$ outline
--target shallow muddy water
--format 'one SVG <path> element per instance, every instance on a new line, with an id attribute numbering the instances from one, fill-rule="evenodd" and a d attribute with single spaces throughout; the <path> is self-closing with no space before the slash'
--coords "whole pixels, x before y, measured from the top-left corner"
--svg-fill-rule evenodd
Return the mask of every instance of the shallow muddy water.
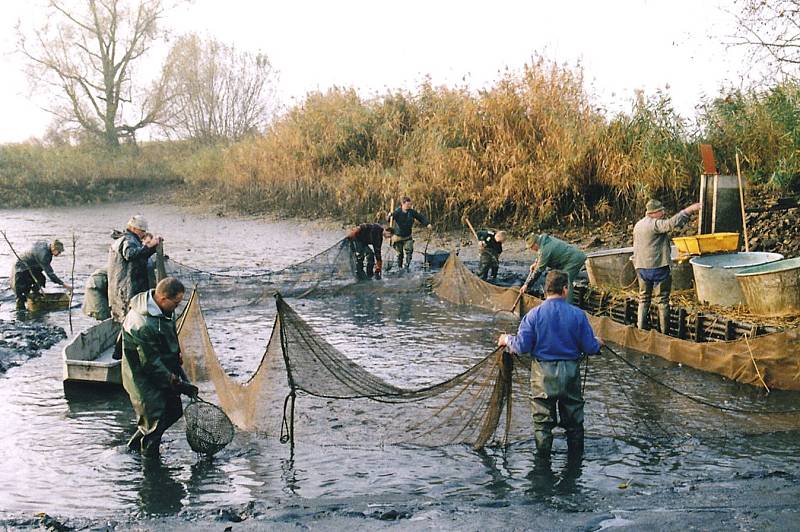
<path id="1" fill-rule="evenodd" d="M 471 451 L 466 445 L 429 448 L 372 444 L 337 445 L 337 441 L 298 440 L 293 454 L 276 440 L 240 431 L 232 443 L 212 461 L 198 459 L 185 442 L 181 421 L 167 433 L 161 459 L 145 460 L 123 448 L 134 427 L 133 411 L 124 392 L 81 390 L 66 395 L 61 382 L 61 343 L 0 376 L 0 513 L 0 518 L 44 511 L 52 515 L 89 517 L 175 515 L 189 510 L 207 514 L 256 501 L 274 509 L 304 501 L 344 501 L 342 507 L 366 503 L 382 509 L 388 499 L 414 511 L 435 506 L 466 513 L 505 505 L 524 506 L 534 516 L 541 512 L 599 512 L 613 514 L 604 527 L 629 522 L 614 515 L 627 515 L 637 508 L 664 509 L 698 506 L 699 493 L 712 500 L 729 488 L 768 513 L 775 505 L 751 480 L 768 478 L 794 486 L 800 471 L 800 441 L 793 416 L 724 415 L 681 398 L 638 375 L 609 355 L 591 359 L 586 386 L 587 453 L 579 470 L 565 468 L 564 438 L 557 434 L 552 473 L 533 473 L 533 443 L 525 440 L 505 450 Z M 408 389 L 441 381 L 471 366 L 492 350 L 496 335 L 490 313 L 451 305 L 422 290 L 397 290 L 397 286 L 422 286 L 425 274 L 417 271 L 402 281 L 387 275 L 385 289 L 349 290 L 339 296 L 288 300 L 291 305 L 329 342 L 385 380 Z M 105 264 L 110 229 L 120 228 L 133 212 L 144 212 L 155 232 L 164 235 L 169 256 L 205 271 L 275 269 L 305 259 L 337 242 L 343 232 L 322 223 L 231 218 L 185 212 L 172 207 L 119 204 L 93 207 L 0 212 L 0 226 L 19 249 L 34 239 L 60 237 L 68 250 L 52 264 L 58 274 L 69 279 L 72 231 L 77 237 L 76 283 L 80 291 L 87 274 Z M 206 319 L 217 352 L 229 372 L 244 380 L 257 365 L 270 334 L 275 311 L 269 299 L 258 305 L 229 308 L 224 299 L 206 301 Z M 648 357 L 628 355 L 641 367 L 677 388 L 727 405 L 772 410 L 800 407 L 800 394 L 774 392 L 766 399 L 759 390 Z M 0 248 L 0 283 L 5 285 L 13 256 L 4 244 Z M 68 328 L 67 311 L 28 318 Z M 15 318 L 7 291 L 0 305 L 0 319 Z M 77 310 L 72 312 L 75 333 L 93 323 Z"/>

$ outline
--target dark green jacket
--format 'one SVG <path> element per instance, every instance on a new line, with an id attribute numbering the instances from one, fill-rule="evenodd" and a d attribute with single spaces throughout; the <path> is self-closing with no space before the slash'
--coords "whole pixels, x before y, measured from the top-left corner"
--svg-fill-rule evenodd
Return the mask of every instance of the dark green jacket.
<path id="1" fill-rule="evenodd" d="M 573 270 L 580 270 L 586 259 L 585 253 L 576 247 L 569 244 L 555 237 L 545 234 L 541 234 L 538 238 L 539 251 L 538 252 L 538 265 L 537 274 L 542 274 L 546 268 L 556 269 L 564 271 Z"/>
<path id="2" fill-rule="evenodd" d="M 139 417 L 139 427 L 148 432 L 152 431 L 164 413 L 166 398 L 171 395 L 177 395 L 171 385 L 173 375 L 180 376 L 180 348 L 177 335 L 175 317 L 164 315 L 153 299 L 153 289 L 134 296 L 131 300 L 131 307 L 123 323 L 123 347 L 122 374 L 123 386 L 129 395 L 135 411 Z"/>
<path id="3" fill-rule="evenodd" d="M 38 273 L 44 272 L 53 283 L 60 285 L 64 284 L 62 280 L 56 275 L 51 265 L 53 256 L 50 248 L 50 244 L 46 241 L 36 241 L 31 248 L 23 252 L 14 264 L 13 270 L 10 279 L 12 289 L 15 289 L 15 282 L 16 274 L 26 271 Z"/>

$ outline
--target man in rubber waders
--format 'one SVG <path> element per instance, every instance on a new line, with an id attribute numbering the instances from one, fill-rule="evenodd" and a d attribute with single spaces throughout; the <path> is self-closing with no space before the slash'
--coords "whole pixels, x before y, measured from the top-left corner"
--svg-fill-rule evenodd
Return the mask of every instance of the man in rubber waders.
<path id="1" fill-rule="evenodd" d="M 583 311 L 567 302 L 569 277 L 565 272 L 551 270 L 545 278 L 545 301 L 527 313 L 520 324 L 517 335 L 500 335 L 498 345 L 515 354 L 528 354 L 532 357 L 531 370 L 531 407 L 537 456 L 549 460 L 553 441 L 552 429 L 557 425 L 563 427 L 566 433 L 569 457 L 578 458 L 582 455 L 584 444 L 584 402 L 581 389 L 580 360 L 581 355 L 598 354 L 603 343 L 594 333 L 586 315 Z"/>
<path id="2" fill-rule="evenodd" d="M 499 257 L 503 250 L 502 244 L 506 239 L 506 231 L 496 231 L 489 229 L 481 229 L 477 234 L 480 250 L 480 259 L 478 276 L 482 279 L 486 281 L 491 271 L 491 279 L 496 280 L 499 268 Z"/>
<path id="3" fill-rule="evenodd" d="M 175 277 L 167 277 L 158 283 L 154 290 L 148 290 L 133 297 L 122 327 L 122 380 L 138 418 L 137 431 L 127 444 L 129 448 L 150 455 L 158 454 L 162 434 L 183 415 L 180 394 L 196 396 L 199 390 L 185 378 L 177 335 L 175 310 L 184 298 L 185 286 Z"/>
<path id="4" fill-rule="evenodd" d="M 148 234 L 148 223 L 142 215 L 135 215 L 128 221 L 125 232 L 113 241 L 110 247 L 107 264 L 108 296 L 112 316 L 116 322 L 121 323 L 127 313 L 130 300 L 137 294 L 147 291 L 149 287 L 148 270 L 148 260 L 156 251 L 156 247 L 162 240 L 160 236 L 153 236 Z"/>
<path id="5" fill-rule="evenodd" d="M 526 247 L 538 255 L 535 263 L 530 267 L 531 275 L 530 281 L 526 282 L 520 289 L 520 293 L 525 293 L 548 268 L 555 269 L 565 272 L 568 277 L 568 295 L 567 301 L 574 304 L 573 293 L 573 284 L 586 261 L 586 254 L 576 247 L 548 234 L 540 234 L 530 233 L 526 238 Z"/>
<path id="6" fill-rule="evenodd" d="M 46 284 L 45 275 L 55 284 L 63 286 L 68 290 L 72 292 L 72 286 L 63 282 L 55 273 L 51 265 L 52 257 L 58 257 L 65 250 L 61 241 L 55 239 L 53 242 L 39 241 L 35 242 L 31 248 L 22 253 L 14 264 L 10 279 L 11 288 L 16 297 L 16 310 L 25 310 L 25 303 L 32 292 L 40 292 Z"/>
<path id="7" fill-rule="evenodd" d="M 385 228 L 379 224 L 369 224 L 365 223 L 351 229 L 348 234 L 347 238 L 352 242 L 356 260 L 356 274 L 359 280 L 370 279 L 381 279 L 383 265 L 381 251 L 384 238 L 391 238 L 395 230 L 389 228 Z M 365 257 L 366 259 L 366 273 L 364 269 Z"/>
<path id="8" fill-rule="evenodd" d="M 648 317 L 654 288 L 658 286 L 658 311 L 660 330 L 664 334 L 668 333 L 670 308 L 669 301 L 671 286 L 671 278 L 670 265 L 671 259 L 670 232 L 685 225 L 692 214 L 701 210 L 701 203 L 692 204 L 670 218 L 665 218 L 665 208 L 659 200 L 651 199 L 646 203 L 646 216 L 635 224 L 633 232 L 633 260 L 639 285 L 637 321 L 637 327 L 644 330 L 648 328 Z"/>
<path id="9" fill-rule="evenodd" d="M 412 229 L 415 219 L 430 230 L 432 226 L 427 218 L 412 208 L 412 200 L 408 197 L 403 197 L 400 206 L 391 213 L 388 218 L 389 223 L 393 220 L 396 225 L 394 234 L 391 238 L 391 244 L 397 253 L 398 261 L 398 268 L 402 268 L 409 269 L 413 254 L 414 242 L 412 235 Z"/>

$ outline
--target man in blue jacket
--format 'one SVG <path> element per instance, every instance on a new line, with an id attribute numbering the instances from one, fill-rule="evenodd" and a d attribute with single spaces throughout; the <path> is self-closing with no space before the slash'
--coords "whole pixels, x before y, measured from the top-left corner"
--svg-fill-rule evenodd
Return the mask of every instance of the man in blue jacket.
<path id="1" fill-rule="evenodd" d="M 580 374 L 580 356 L 599 353 L 602 342 L 595 335 L 585 313 L 568 302 L 568 274 L 554 269 L 548 273 L 545 282 L 546 301 L 527 313 L 520 324 L 517 335 L 500 335 L 497 345 L 506 347 L 508 351 L 518 354 L 529 354 L 533 359 L 531 365 L 531 405 L 537 454 L 549 459 L 553 441 L 552 430 L 558 424 L 566 430 L 568 453 L 571 457 L 580 457 L 583 451 L 584 431 L 583 424 L 584 416 Z"/>

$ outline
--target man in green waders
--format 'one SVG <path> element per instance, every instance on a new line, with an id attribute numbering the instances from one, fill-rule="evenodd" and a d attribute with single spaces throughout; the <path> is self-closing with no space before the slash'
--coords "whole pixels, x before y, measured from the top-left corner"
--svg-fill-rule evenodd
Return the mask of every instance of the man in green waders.
<path id="1" fill-rule="evenodd" d="M 185 380 L 176 329 L 174 311 L 183 299 L 185 288 L 177 278 L 167 277 L 158 283 L 155 289 L 137 294 L 130 301 L 130 309 L 123 322 L 122 341 L 123 354 L 122 363 L 122 380 L 138 418 L 138 430 L 128 443 L 128 447 L 148 455 L 158 454 L 162 434 L 183 415 L 180 393 L 196 397 L 198 388 Z"/>
<path id="2" fill-rule="evenodd" d="M 553 440 L 552 429 L 558 425 L 565 429 L 568 448 L 568 458 L 578 458 L 583 454 L 584 442 L 584 401 L 581 388 L 580 367 L 580 356 L 598 354 L 603 343 L 595 335 L 585 313 L 578 308 L 567 303 L 568 277 L 565 272 L 554 270 L 548 273 L 545 282 L 545 301 L 527 313 L 520 323 L 517 335 L 502 334 L 498 339 L 498 346 L 504 346 L 511 353 L 531 356 L 531 407 L 537 455 L 549 461 Z"/>
<path id="3" fill-rule="evenodd" d="M 550 235 L 544 234 L 537 235 L 531 232 L 526 238 L 526 246 L 537 255 L 537 259 L 530 269 L 532 273 L 531 280 L 521 287 L 520 292 L 525 293 L 548 268 L 555 269 L 565 272 L 568 277 L 568 290 L 567 301 L 573 304 L 573 283 L 586 261 L 586 254 L 576 247 Z"/>
<path id="4" fill-rule="evenodd" d="M 415 219 L 430 230 L 432 226 L 427 218 L 412 208 L 412 200 L 408 197 L 402 197 L 401 206 L 388 216 L 388 220 L 391 225 L 392 219 L 396 225 L 394 234 L 391 238 L 391 244 L 397 253 L 398 269 L 409 269 L 412 258 L 414 246 L 414 241 L 412 237 L 412 230 Z"/>

